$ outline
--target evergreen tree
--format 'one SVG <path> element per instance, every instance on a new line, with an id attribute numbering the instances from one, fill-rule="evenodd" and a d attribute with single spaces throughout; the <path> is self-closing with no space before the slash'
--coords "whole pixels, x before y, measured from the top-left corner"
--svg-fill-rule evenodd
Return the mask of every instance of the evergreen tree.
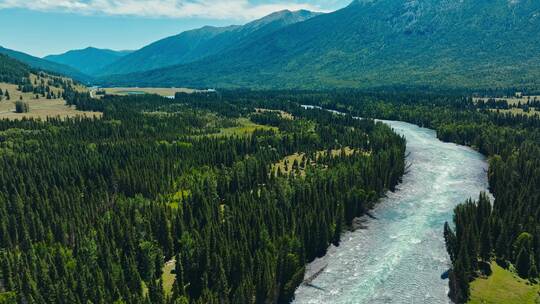
<path id="1" fill-rule="evenodd" d="M 518 254 L 516 258 L 516 269 L 519 275 L 523 278 L 527 278 L 529 275 L 529 270 L 530 272 L 532 266 L 534 266 L 534 263 L 531 263 L 531 256 L 530 254 L 525 247 L 521 247 Z"/>

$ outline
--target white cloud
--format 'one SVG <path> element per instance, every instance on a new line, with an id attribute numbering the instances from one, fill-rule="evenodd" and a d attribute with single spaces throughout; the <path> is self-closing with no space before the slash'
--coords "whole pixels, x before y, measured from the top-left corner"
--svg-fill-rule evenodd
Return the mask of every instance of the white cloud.
<path id="1" fill-rule="evenodd" d="M 248 20 L 261 17 L 278 10 L 287 9 L 291 10 L 306 9 L 318 11 L 323 11 L 320 7 L 307 3 L 287 2 L 263 4 L 254 4 L 246 0 L 126 0 L 0 0 L 0 9 L 5 8 L 21 8 L 40 11 L 52 11 L 67 12 L 85 14 L 98 14 L 131 16 L 154 17 L 184 18 L 189 17 L 200 17 L 218 19 L 243 19 Z"/>

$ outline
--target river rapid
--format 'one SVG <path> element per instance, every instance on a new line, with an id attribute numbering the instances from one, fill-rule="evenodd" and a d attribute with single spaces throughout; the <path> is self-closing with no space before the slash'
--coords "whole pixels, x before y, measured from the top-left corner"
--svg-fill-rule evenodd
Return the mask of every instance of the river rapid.
<path id="1" fill-rule="evenodd" d="M 469 198 L 477 198 L 480 191 L 487 191 L 487 165 L 485 157 L 470 148 L 440 141 L 436 137 L 435 131 L 404 122 L 390 121 L 383 121 L 407 139 L 407 162 L 411 165 L 397 190 L 381 200 L 371 213 L 375 218 L 363 217 L 365 228 L 343 234 L 340 247 L 330 247 L 327 255 L 308 264 L 306 278 L 324 268 L 323 272 L 312 281 L 313 286 L 302 285 L 296 290 L 294 303 L 300 304 L 309 303 L 331 304 L 336 303 L 402 303 L 406 304 L 427 303 L 450 303 L 448 296 L 448 280 L 440 277 L 449 268 L 450 262 L 445 249 L 443 234 L 444 221 L 452 221 L 453 207 Z"/>

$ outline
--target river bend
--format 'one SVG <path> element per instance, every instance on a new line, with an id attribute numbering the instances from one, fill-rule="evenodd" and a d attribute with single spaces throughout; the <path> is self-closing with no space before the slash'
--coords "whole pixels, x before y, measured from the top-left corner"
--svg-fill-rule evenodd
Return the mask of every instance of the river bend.
<path id="1" fill-rule="evenodd" d="M 436 137 L 435 131 L 404 122 L 384 121 L 407 139 L 407 162 L 411 165 L 397 190 L 381 200 L 372 212 L 376 219 L 365 217 L 365 229 L 344 233 L 340 247 L 330 247 L 326 256 L 311 263 L 307 268 L 306 278 L 326 266 L 325 270 L 311 282 L 320 289 L 302 285 L 296 290 L 294 303 L 318 303 L 322 304 L 339 303 L 398 303 L 409 304 L 426 303 L 433 304 L 450 302 L 447 296 L 449 281 L 441 279 L 441 275 L 449 268 L 449 259 L 444 246 L 443 227 L 444 221 L 451 221 L 454 207 L 469 198 L 476 198 L 480 191 L 487 191 L 487 164 L 483 156 L 470 148 L 440 141 Z"/>

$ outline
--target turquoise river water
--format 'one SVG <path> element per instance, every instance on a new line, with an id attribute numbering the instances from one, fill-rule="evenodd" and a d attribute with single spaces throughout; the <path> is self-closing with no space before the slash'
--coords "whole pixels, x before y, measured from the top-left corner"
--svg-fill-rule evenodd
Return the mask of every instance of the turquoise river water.
<path id="1" fill-rule="evenodd" d="M 469 198 L 477 198 L 480 191 L 487 191 L 487 163 L 482 155 L 467 147 L 442 142 L 436 138 L 435 131 L 404 122 L 384 121 L 407 139 L 407 162 L 411 165 L 397 190 L 381 200 L 372 212 L 373 218 L 366 217 L 364 224 L 366 229 L 360 229 L 353 232 L 346 232 L 339 247 L 331 247 L 326 255 L 308 265 L 306 277 L 324 269 L 311 283 L 318 288 L 302 285 L 296 290 L 294 303 L 301 304 L 308 303 L 335 304 L 342 303 L 398 303 L 409 304 L 426 303 L 433 304 L 450 302 L 447 296 L 448 290 L 448 281 L 440 277 L 449 267 L 449 259 L 444 246 L 443 227 L 445 221 L 452 221 L 453 207 Z"/>

